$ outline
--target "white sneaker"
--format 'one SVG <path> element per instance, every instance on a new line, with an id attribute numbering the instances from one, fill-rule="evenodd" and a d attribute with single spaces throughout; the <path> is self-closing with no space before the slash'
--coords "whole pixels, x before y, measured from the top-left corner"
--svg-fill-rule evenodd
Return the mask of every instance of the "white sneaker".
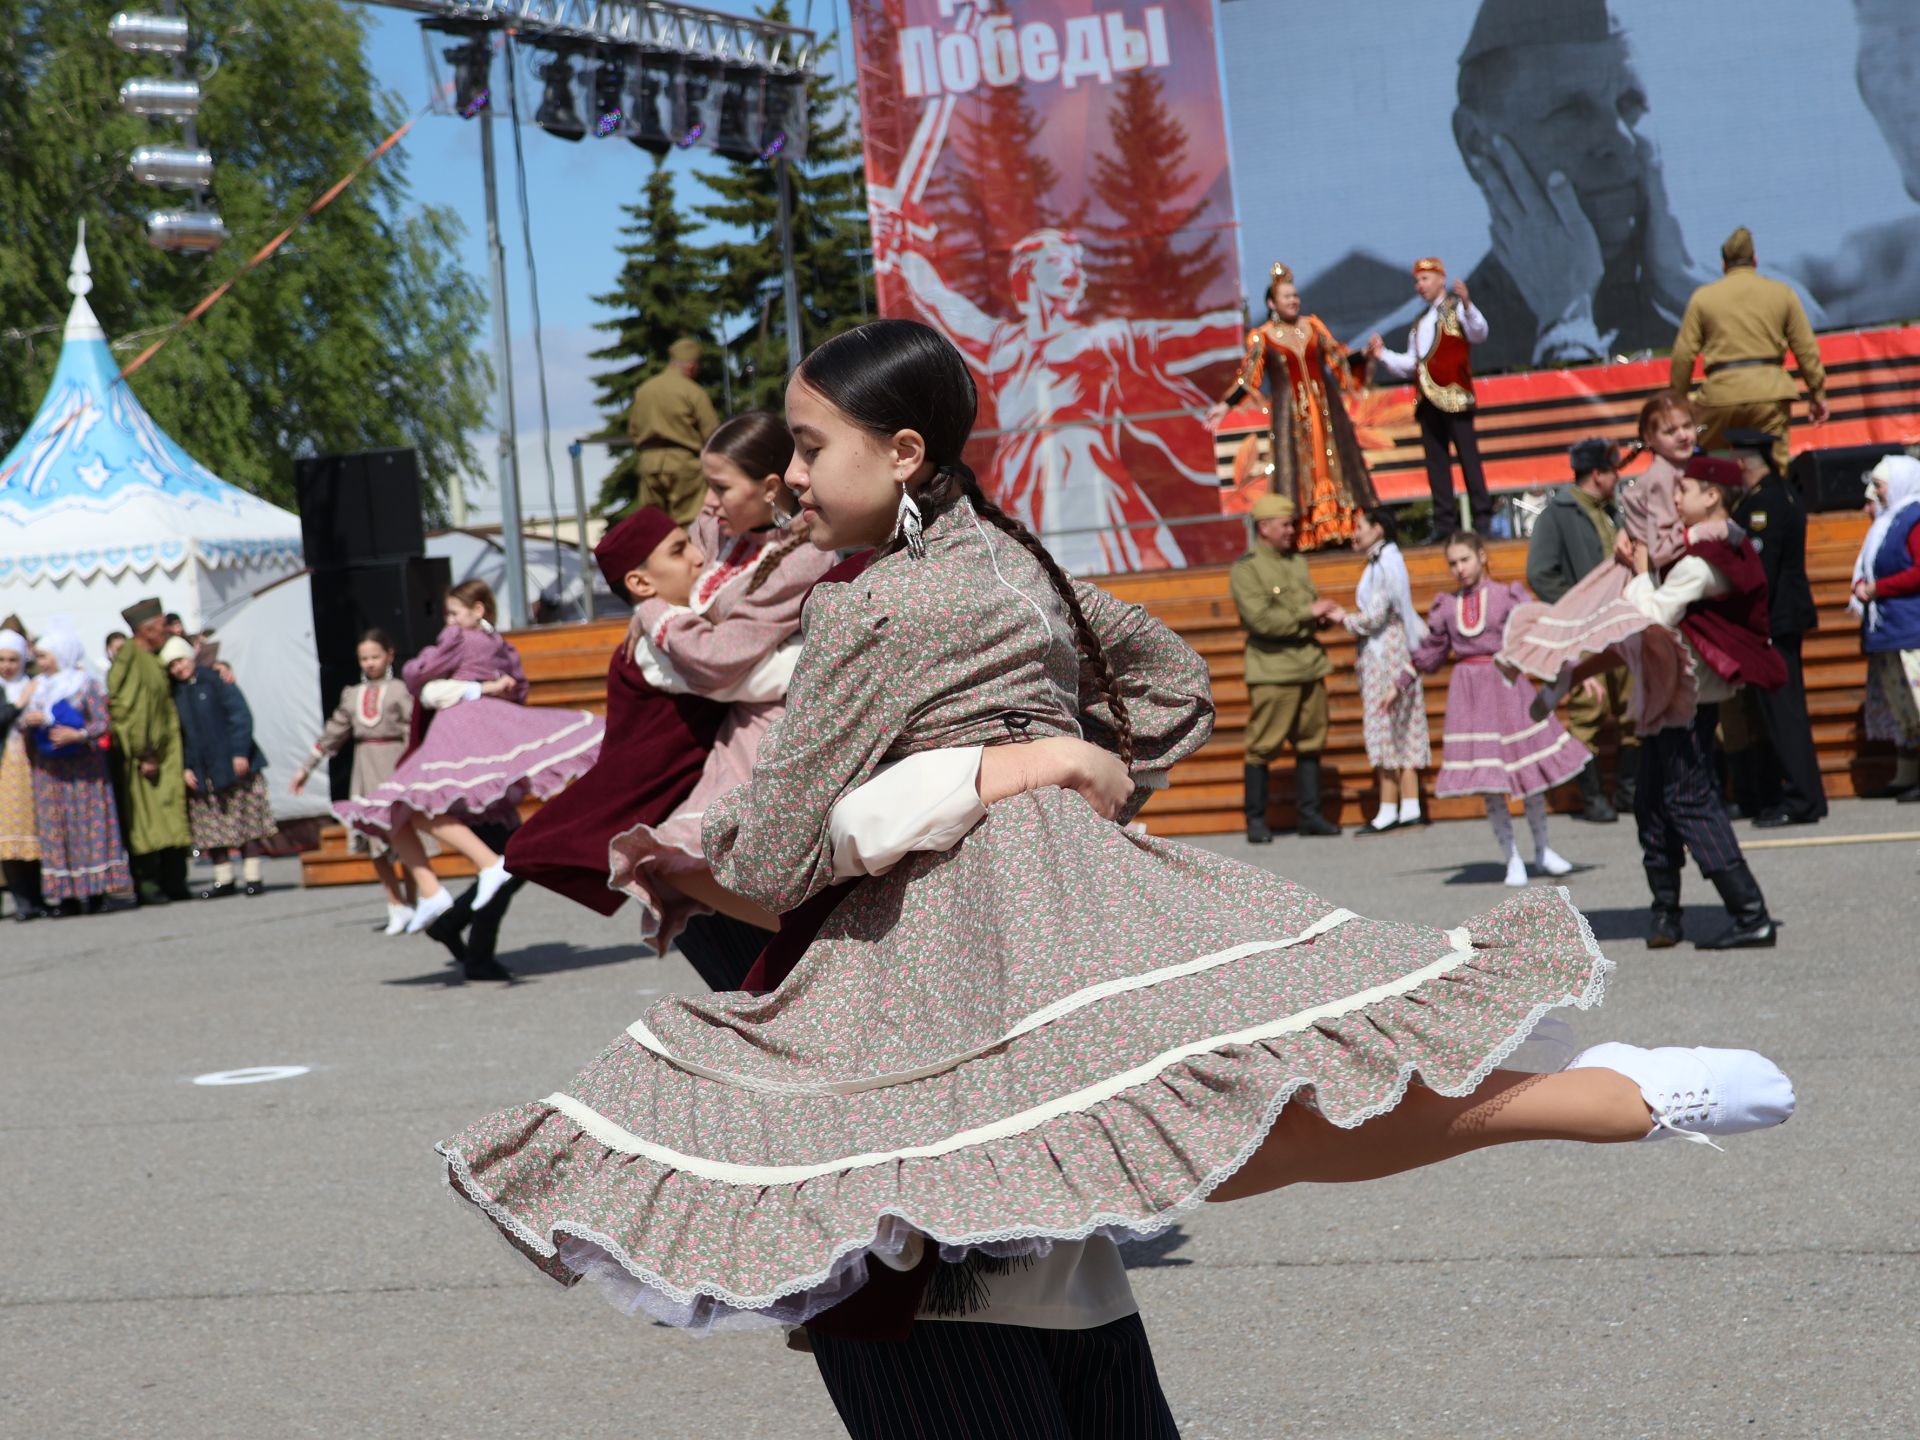
<path id="1" fill-rule="evenodd" d="M 405 933 L 414 934 L 423 931 L 453 907 L 454 899 L 450 891 L 444 886 L 431 896 L 421 898 L 416 906 L 412 917 L 405 927 Z"/>
<path id="2" fill-rule="evenodd" d="M 1676 1133 L 1696 1142 L 1713 1145 L 1710 1135 L 1727 1135 L 1768 1128 L 1784 1123 L 1795 1111 L 1795 1095 L 1790 1079 L 1766 1057 L 1750 1050 L 1701 1047 L 1648 1049 L 1611 1041 L 1586 1049 L 1567 1068 L 1608 1068 L 1627 1077 L 1638 1086 L 1654 1118 L 1646 1140 Z"/>
<path id="3" fill-rule="evenodd" d="M 387 907 L 388 924 L 382 933 L 387 936 L 394 936 L 404 933 L 414 914 L 413 907 L 389 903 Z"/>
<path id="4" fill-rule="evenodd" d="M 1517 849 L 1509 854 L 1504 882 L 1507 886 L 1517 888 L 1526 886 L 1529 878 L 1526 865 Z"/>
<path id="5" fill-rule="evenodd" d="M 1543 873 L 1550 876 L 1563 876 L 1571 872 L 1574 867 L 1572 863 L 1554 851 L 1551 847 L 1543 846 L 1536 857 L 1537 868 Z"/>
<path id="6" fill-rule="evenodd" d="M 472 908 L 475 913 L 483 910 L 498 893 L 501 888 L 512 878 L 503 860 L 498 860 L 494 865 L 478 872 L 476 888 Z"/>

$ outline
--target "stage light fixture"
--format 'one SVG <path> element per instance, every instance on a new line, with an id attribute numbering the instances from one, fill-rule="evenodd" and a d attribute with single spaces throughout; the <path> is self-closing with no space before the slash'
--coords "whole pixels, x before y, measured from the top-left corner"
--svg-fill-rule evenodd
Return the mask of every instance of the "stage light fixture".
<path id="1" fill-rule="evenodd" d="M 793 148 L 792 137 L 795 132 L 795 117 L 803 113 L 804 101 L 804 82 L 793 80 L 775 80 L 765 85 L 758 157 L 765 162 Z"/>
<path id="2" fill-rule="evenodd" d="M 595 133 L 602 138 L 619 130 L 625 119 L 621 106 L 626 83 L 626 65 L 622 59 L 603 59 L 595 69 L 592 82 L 592 97 Z"/>
<path id="3" fill-rule="evenodd" d="M 453 67 L 455 87 L 454 108 L 462 118 L 471 119 L 490 106 L 490 74 L 492 47 L 487 36 L 477 35 L 463 44 L 442 51 L 444 60 Z"/>
<path id="4" fill-rule="evenodd" d="M 752 159 L 757 157 L 760 147 L 754 143 L 754 112 L 758 107 L 759 78 L 755 71 L 733 66 L 722 73 L 720 84 L 717 133 L 713 145 L 718 154 L 733 159 Z"/>
<path id="5" fill-rule="evenodd" d="M 119 89 L 119 100 L 123 109 L 135 115 L 189 119 L 197 114 L 202 100 L 198 80 L 139 77 L 126 80 Z"/>
<path id="6" fill-rule="evenodd" d="M 633 144 L 658 158 L 664 157 L 673 146 L 673 141 L 662 119 L 662 100 L 669 89 L 672 77 L 670 72 L 644 62 L 638 67 L 633 98 L 632 123 L 626 136 Z"/>
<path id="7" fill-rule="evenodd" d="M 184 55 L 188 47 L 188 19 L 178 16 L 122 12 L 113 16 L 109 23 L 108 32 L 112 43 L 126 52 L 161 54 L 173 56 Z"/>
<path id="8" fill-rule="evenodd" d="M 682 148 L 689 148 L 699 142 L 706 132 L 705 116 L 708 96 L 714 82 L 713 68 L 689 63 L 682 67 L 680 90 L 675 108 L 674 143 Z"/>
<path id="9" fill-rule="evenodd" d="M 558 138 L 576 142 L 584 138 L 586 132 L 573 91 L 573 66 L 564 54 L 554 56 L 535 71 L 545 86 L 543 97 L 534 117 L 535 124 Z"/>
<path id="10" fill-rule="evenodd" d="M 177 189 L 199 189 L 210 185 L 213 172 L 213 156 L 205 150 L 189 150 L 158 146 L 149 146 L 135 149 L 130 156 L 129 169 L 134 179 L 141 183 Z"/>
<path id="11" fill-rule="evenodd" d="M 149 243 L 162 250 L 207 252 L 219 248 L 229 234 L 220 215 L 209 211 L 195 210 L 152 212 L 146 221 Z"/>

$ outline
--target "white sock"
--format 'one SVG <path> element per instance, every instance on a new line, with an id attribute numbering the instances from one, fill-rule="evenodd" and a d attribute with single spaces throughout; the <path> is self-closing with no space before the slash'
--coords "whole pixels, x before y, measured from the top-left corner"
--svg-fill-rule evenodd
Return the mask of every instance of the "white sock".
<path id="1" fill-rule="evenodd" d="M 215 885 L 228 885 L 233 883 L 235 876 L 234 868 L 230 860 L 222 860 L 215 863 L 213 867 Z"/>
<path id="2" fill-rule="evenodd" d="M 256 856 L 248 856 L 243 858 L 242 867 L 242 878 L 248 883 L 259 883 L 263 878 L 263 867 L 261 859 Z"/>
<path id="3" fill-rule="evenodd" d="M 1397 822 L 1398 811 L 1396 806 L 1383 805 L 1370 822 L 1370 829 L 1383 830 L 1392 826 Z"/>
<path id="4" fill-rule="evenodd" d="M 432 923 L 450 910 L 454 903 L 452 893 L 444 886 L 429 896 L 422 897 L 406 927 L 406 934 L 418 933 L 428 928 Z"/>
<path id="5" fill-rule="evenodd" d="M 476 913 L 487 906 L 506 882 L 511 878 L 503 859 L 499 859 L 495 864 L 480 871 L 477 877 L 477 887 L 473 902 L 473 908 Z"/>
<path id="6" fill-rule="evenodd" d="M 389 902 L 387 906 L 388 923 L 384 933 L 389 936 L 403 933 L 414 912 L 412 907 Z"/>
<path id="7" fill-rule="evenodd" d="M 1544 857 L 1550 850 L 1548 839 L 1548 817 L 1545 797 L 1542 793 L 1525 797 L 1524 808 L 1536 857 Z"/>
<path id="8" fill-rule="evenodd" d="M 1415 795 L 1401 800 L 1398 807 L 1398 817 L 1399 823 L 1418 822 L 1421 818 L 1421 802 L 1419 797 Z"/>

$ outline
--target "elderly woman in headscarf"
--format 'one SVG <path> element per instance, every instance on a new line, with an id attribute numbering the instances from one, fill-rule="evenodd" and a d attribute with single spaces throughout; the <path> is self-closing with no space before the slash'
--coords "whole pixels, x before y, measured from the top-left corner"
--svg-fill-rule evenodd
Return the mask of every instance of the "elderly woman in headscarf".
<path id="1" fill-rule="evenodd" d="M 1363 706 L 1363 737 L 1369 760 L 1376 771 L 1381 806 L 1371 822 L 1357 833 L 1363 838 L 1422 821 L 1419 772 L 1431 764 L 1430 740 L 1422 686 L 1411 662 L 1412 650 L 1426 638 L 1427 627 L 1412 599 L 1409 573 L 1397 541 L 1397 520 L 1386 507 L 1373 507 L 1356 516 L 1352 548 L 1367 558 L 1357 589 L 1354 610 L 1337 612 L 1335 619 L 1360 639 L 1356 668 Z"/>
<path id="2" fill-rule="evenodd" d="M 131 890 L 132 882 L 106 757 L 99 744 L 109 727 L 109 708 L 104 685 L 85 668 L 83 645 L 70 629 L 59 628 L 42 637 L 36 653 L 39 676 L 21 724 L 27 734 L 39 836 L 44 894 L 65 915 L 100 911 L 109 893 Z"/>
<path id="3" fill-rule="evenodd" d="M 188 814 L 195 846 L 213 861 L 214 884 L 196 893 L 203 901 L 232 896 L 238 887 L 249 897 L 265 892 L 260 846 L 276 829 L 263 772 L 267 761 L 254 739 L 252 714 L 241 690 L 210 667 L 198 666 L 193 644 L 175 635 L 158 652 L 174 683 L 173 696 L 180 718 Z M 242 854 L 241 886 L 237 887 L 232 856 Z"/>
<path id="4" fill-rule="evenodd" d="M 40 892 L 39 863 L 40 853 L 29 762 L 18 720 L 27 706 L 34 683 L 29 674 L 32 650 L 24 635 L 12 628 L 0 627 L 0 870 L 15 901 L 15 920 L 28 921 L 46 913 Z"/>
<path id="5" fill-rule="evenodd" d="M 1868 739 L 1891 741 L 1897 748 L 1897 770 L 1891 786 L 1878 794 L 1907 803 L 1920 803 L 1920 460 L 1901 455 L 1883 458 L 1869 474 L 1869 508 L 1876 516 L 1855 561 L 1849 609 L 1862 618 L 1862 645 L 1868 660 L 1864 726 Z"/>

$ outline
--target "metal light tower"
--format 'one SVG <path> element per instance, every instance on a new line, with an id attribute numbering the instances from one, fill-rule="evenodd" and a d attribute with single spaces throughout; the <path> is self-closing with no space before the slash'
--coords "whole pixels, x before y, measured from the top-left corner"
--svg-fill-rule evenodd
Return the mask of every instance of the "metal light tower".
<path id="1" fill-rule="evenodd" d="M 201 102 L 200 82 L 187 76 L 185 59 L 190 43 L 188 20 L 175 14 L 175 0 L 162 0 L 164 14 L 121 12 L 109 21 L 109 37 L 116 46 L 130 53 L 163 55 L 171 58 L 172 79 L 137 77 L 124 82 L 118 94 L 122 108 L 133 114 L 181 123 L 184 146 L 143 146 L 133 151 L 128 168 L 138 182 L 192 193 L 190 203 L 181 209 L 152 211 L 147 222 L 149 242 L 165 250 L 208 252 L 221 246 L 228 232 L 208 193 L 213 171 L 213 156 L 199 146 L 195 121 Z"/>

